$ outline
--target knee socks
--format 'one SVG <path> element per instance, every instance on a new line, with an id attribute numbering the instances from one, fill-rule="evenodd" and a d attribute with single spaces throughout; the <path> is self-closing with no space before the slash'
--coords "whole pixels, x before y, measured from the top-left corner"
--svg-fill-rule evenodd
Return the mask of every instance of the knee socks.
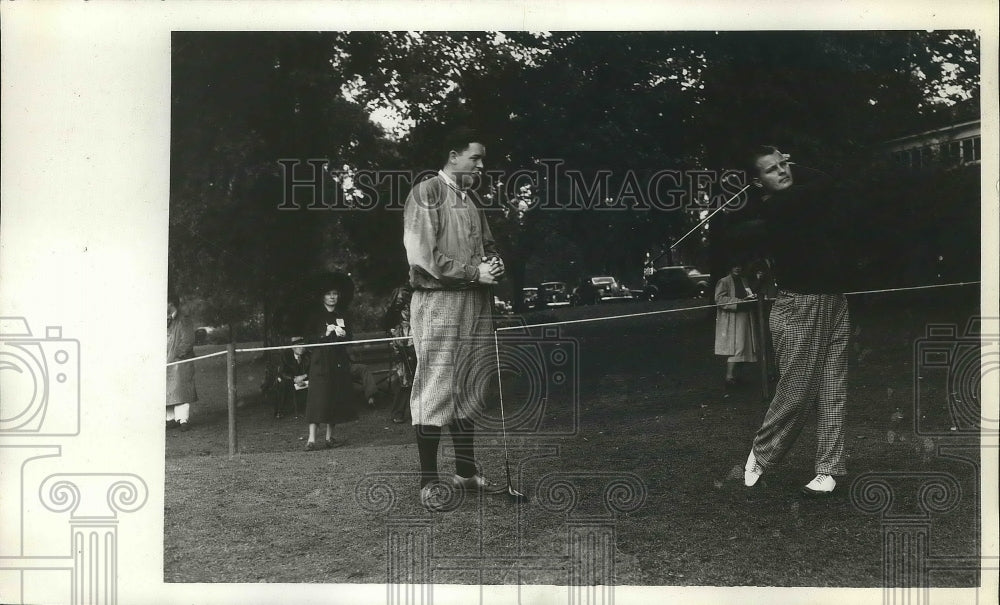
<path id="1" fill-rule="evenodd" d="M 477 472 L 475 460 L 474 443 L 474 423 L 468 419 L 455 419 L 449 426 L 455 451 L 456 467 L 456 474 L 464 478 L 472 477 Z"/>
<path id="2" fill-rule="evenodd" d="M 477 472 L 475 460 L 474 443 L 474 426 L 471 420 L 454 420 L 448 426 L 451 433 L 456 459 L 456 474 L 464 478 L 472 477 Z M 441 428 L 436 426 L 426 425 L 415 425 L 415 429 L 421 473 L 420 486 L 422 487 L 438 479 L 437 457 Z"/>

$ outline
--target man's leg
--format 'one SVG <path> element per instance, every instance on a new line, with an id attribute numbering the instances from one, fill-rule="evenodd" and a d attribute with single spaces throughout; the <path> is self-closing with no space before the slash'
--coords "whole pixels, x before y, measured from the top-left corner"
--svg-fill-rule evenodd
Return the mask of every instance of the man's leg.
<path id="1" fill-rule="evenodd" d="M 469 419 L 456 419 L 449 425 L 455 452 L 456 475 L 464 479 L 469 478 L 477 474 L 474 446 L 474 436 L 475 430 L 473 421 Z"/>
<path id="2" fill-rule="evenodd" d="M 355 382 L 360 384 L 366 402 L 369 406 L 374 405 L 374 396 L 377 389 L 373 375 L 367 365 L 363 364 L 351 364 L 350 369 Z"/>
<path id="3" fill-rule="evenodd" d="M 428 425 L 415 425 L 415 429 L 421 473 L 420 486 L 422 488 L 438 480 L 437 459 L 441 428 L 436 426 Z"/>
<path id="4" fill-rule="evenodd" d="M 826 357 L 822 365 L 823 379 L 818 393 L 817 416 L 817 434 L 816 473 L 835 476 L 847 474 L 843 459 L 844 447 L 844 420 L 847 388 L 848 346 L 850 331 L 849 313 L 846 299 L 842 296 L 834 300 L 830 310 L 829 339 Z"/>
<path id="5" fill-rule="evenodd" d="M 765 470 L 782 459 L 791 447 L 801 431 L 807 411 L 815 400 L 820 381 L 819 355 L 817 346 L 818 324 L 818 310 L 814 296 L 798 296 L 791 298 L 783 298 L 776 302 L 772 312 L 771 325 L 781 376 L 761 427 L 756 434 L 752 450 L 758 464 Z"/>
<path id="6" fill-rule="evenodd" d="M 295 407 L 294 412 L 298 414 L 305 413 L 308 395 L 308 389 L 294 390 L 294 397 Z"/>
<path id="7" fill-rule="evenodd" d="M 410 417 L 410 410 L 409 406 L 410 394 L 410 386 L 404 387 L 400 386 L 395 395 L 391 415 L 393 423 L 400 423 L 407 422 Z"/>
<path id="8" fill-rule="evenodd" d="M 277 419 L 289 413 L 289 408 L 294 397 L 294 388 L 289 384 L 284 381 L 273 384 L 269 390 L 269 396 L 273 399 L 274 407 L 274 414 Z"/>

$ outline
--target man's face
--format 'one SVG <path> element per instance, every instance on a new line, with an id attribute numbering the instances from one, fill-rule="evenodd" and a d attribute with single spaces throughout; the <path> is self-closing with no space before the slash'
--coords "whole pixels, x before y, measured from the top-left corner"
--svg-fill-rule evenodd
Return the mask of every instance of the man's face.
<path id="1" fill-rule="evenodd" d="M 792 173 L 787 160 L 780 151 L 759 157 L 756 162 L 758 174 L 755 180 L 767 193 L 774 193 L 788 189 L 793 183 Z"/>
<path id="2" fill-rule="evenodd" d="M 454 176 L 458 185 L 463 188 L 470 188 L 475 186 L 481 176 L 482 171 L 484 167 L 483 161 L 485 157 L 485 148 L 481 143 L 472 142 L 465 150 L 460 153 L 452 151 L 449 160 L 451 163 Z"/>

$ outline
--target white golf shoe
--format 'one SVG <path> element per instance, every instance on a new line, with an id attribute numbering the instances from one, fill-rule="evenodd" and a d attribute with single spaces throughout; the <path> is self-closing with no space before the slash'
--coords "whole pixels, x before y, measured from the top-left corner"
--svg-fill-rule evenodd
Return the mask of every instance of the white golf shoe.
<path id="1" fill-rule="evenodd" d="M 420 489 L 420 500 L 422 505 L 430 512 L 437 512 L 446 511 L 452 509 L 458 501 L 454 496 L 453 489 L 441 482 L 433 482 Z"/>
<path id="2" fill-rule="evenodd" d="M 464 478 L 456 474 L 452 478 L 452 485 L 457 489 L 463 489 L 469 491 L 490 491 L 495 488 L 494 484 L 489 480 L 480 474 L 473 475 L 472 477 Z"/>
<path id="3" fill-rule="evenodd" d="M 765 471 L 757 462 L 756 458 L 752 449 L 751 450 L 746 462 L 744 470 L 744 485 L 747 487 L 751 487 L 755 486 Z"/>
<path id="4" fill-rule="evenodd" d="M 832 476 L 825 474 L 817 474 L 815 478 L 803 488 L 802 492 L 805 497 L 823 497 L 831 495 L 835 488 L 836 482 Z"/>

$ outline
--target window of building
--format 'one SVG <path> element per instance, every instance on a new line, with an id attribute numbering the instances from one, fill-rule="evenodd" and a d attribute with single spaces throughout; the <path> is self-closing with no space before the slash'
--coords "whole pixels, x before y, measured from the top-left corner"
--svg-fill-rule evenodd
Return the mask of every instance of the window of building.
<path id="1" fill-rule="evenodd" d="M 915 164 L 921 168 L 925 168 L 930 167 L 933 163 L 933 150 L 929 147 L 923 147 L 918 150 L 919 160 Z"/>
<path id="2" fill-rule="evenodd" d="M 961 143 L 958 141 L 953 141 L 948 143 L 944 146 L 946 151 L 945 154 L 947 163 L 950 165 L 956 165 L 961 163 Z"/>
<path id="3" fill-rule="evenodd" d="M 962 150 L 962 163 L 968 163 L 973 161 L 974 147 L 974 143 L 972 138 L 961 140 Z"/>

